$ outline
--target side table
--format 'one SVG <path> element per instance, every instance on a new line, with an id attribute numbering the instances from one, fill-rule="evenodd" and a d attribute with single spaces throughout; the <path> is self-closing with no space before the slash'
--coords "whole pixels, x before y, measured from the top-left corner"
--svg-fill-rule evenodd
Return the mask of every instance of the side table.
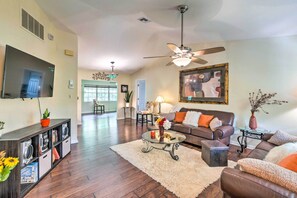
<path id="1" fill-rule="evenodd" d="M 241 133 L 242 133 L 241 135 L 237 137 L 237 140 L 241 148 L 242 149 L 236 151 L 241 154 L 247 146 L 247 138 L 255 139 L 260 140 L 261 140 L 265 132 L 266 133 L 269 131 L 262 129 L 256 129 L 254 130 L 246 128 L 240 128 Z"/>
<path id="2" fill-rule="evenodd" d="M 126 118 L 132 119 L 132 115 L 134 107 L 122 107 L 124 111 L 124 119 L 128 119 Z M 131 117 L 127 117 L 126 113 L 127 115 L 127 112 L 129 112 L 129 116 Z"/>
<path id="3" fill-rule="evenodd" d="M 136 115 L 136 126 L 138 123 L 142 123 L 141 124 L 143 127 L 143 123 L 147 123 L 151 122 L 152 126 L 154 121 L 153 119 L 154 119 L 153 113 L 144 113 L 138 112 Z M 150 120 L 149 118 L 150 116 Z"/>

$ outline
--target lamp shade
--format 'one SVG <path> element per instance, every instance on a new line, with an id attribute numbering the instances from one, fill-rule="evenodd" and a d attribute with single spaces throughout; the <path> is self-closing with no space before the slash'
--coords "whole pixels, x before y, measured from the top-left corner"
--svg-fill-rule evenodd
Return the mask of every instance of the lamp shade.
<path id="1" fill-rule="evenodd" d="M 164 98 L 162 96 L 158 96 L 155 101 L 159 103 L 160 103 L 164 102 Z"/>
<path id="2" fill-rule="evenodd" d="M 182 67 L 183 66 L 187 66 L 191 61 L 191 59 L 190 58 L 180 57 L 182 58 L 177 58 L 173 60 L 173 63 L 177 66 Z"/>

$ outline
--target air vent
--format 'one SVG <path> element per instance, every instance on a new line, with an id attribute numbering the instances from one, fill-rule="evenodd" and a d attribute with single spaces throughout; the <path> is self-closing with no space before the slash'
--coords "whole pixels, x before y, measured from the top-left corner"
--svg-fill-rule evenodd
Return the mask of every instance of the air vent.
<path id="1" fill-rule="evenodd" d="M 146 23 L 152 22 L 150 20 L 144 17 L 137 19 L 141 22 Z"/>
<path id="2" fill-rule="evenodd" d="M 29 14 L 23 9 L 22 10 L 22 26 L 28 30 L 41 39 L 44 40 L 44 26 L 41 24 Z"/>

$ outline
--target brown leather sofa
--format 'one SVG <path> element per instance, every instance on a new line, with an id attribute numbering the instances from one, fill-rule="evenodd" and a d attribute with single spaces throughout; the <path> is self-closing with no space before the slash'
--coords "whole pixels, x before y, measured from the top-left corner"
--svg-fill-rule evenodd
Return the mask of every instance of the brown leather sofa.
<path id="1" fill-rule="evenodd" d="M 222 172 L 220 180 L 221 184 L 221 188 L 224 193 L 224 197 L 243 197 L 272 198 L 288 197 L 293 198 L 297 197 L 297 194 L 283 187 L 266 180 L 242 171 L 240 171 L 237 166 L 236 168 L 225 168 Z M 273 135 L 271 134 L 265 134 L 261 142 L 256 147 L 248 156 L 249 158 L 263 159 L 270 150 L 277 145 L 272 144 L 266 141 Z"/>
<path id="2" fill-rule="evenodd" d="M 179 123 L 173 123 L 175 113 L 171 113 L 171 114 L 165 116 L 168 120 L 172 122 L 171 130 L 173 130 L 182 133 L 186 136 L 186 138 L 185 142 L 187 142 L 196 145 L 201 146 L 201 140 L 218 140 L 225 144 L 225 145 L 229 145 L 230 143 L 230 137 L 234 132 L 233 121 L 234 123 L 234 114 L 235 113 L 219 111 L 211 110 L 193 109 L 183 108 L 179 111 L 181 112 L 194 111 L 200 112 L 203 114 L 209 115 L 213 115 L 222 121 L 222 126 L 217 128 L 214 132 L 209 128 L 201 127 L 195 127 L 190 125 L 186 125 Z"/>

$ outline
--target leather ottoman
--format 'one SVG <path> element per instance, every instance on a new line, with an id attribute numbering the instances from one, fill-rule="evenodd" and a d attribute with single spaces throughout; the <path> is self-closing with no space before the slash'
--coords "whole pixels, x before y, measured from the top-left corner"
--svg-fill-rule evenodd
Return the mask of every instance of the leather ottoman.
<path id="1" fill-rule="evenodd" d="M 227 166 L 228 164 L 228 153 L 229 147 L 217 140 L 203 140 L 201 141 L 202 147 L 202 158 L 210 167 L 223 166 Z"/>

